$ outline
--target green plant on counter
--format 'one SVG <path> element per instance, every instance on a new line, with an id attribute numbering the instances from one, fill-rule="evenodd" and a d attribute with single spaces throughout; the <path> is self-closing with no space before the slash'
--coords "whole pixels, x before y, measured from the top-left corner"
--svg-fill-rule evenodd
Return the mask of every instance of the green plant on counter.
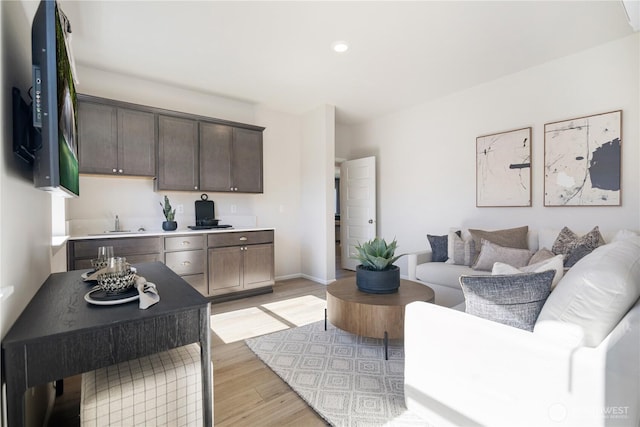
<path id="1" fill-rule="evenodd" d="M 164 206 L 161 202 L 160 204 L 162 208 L 163 206 L 163 212 L 167 222 L 168 220 L 169 222 L 174 221 L 175 217 L 175 209 L 172 210 L 172 207 L 169 200 L 167 196 L 165 194 L 164 199 Z"/>
<path id="2" fill-rule="evenodd" d="M 389 269 L 397 259 L 398 259 L 405 254 L 394 256 L 397 244 L 395 238 L 389 245 L 383 238 L 375 237 L 375 238 L 356 247 L 358 253 L 351 258 L 359 260 L 363 268 L 370 270 L 380 271 Z"/>

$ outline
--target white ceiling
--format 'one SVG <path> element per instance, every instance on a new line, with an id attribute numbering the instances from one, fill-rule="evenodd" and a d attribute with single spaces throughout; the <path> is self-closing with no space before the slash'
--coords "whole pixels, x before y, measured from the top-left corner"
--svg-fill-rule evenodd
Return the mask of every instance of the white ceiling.
<path id="1" fill-rule="evenodd" d="M 61 0 L 60 4 L 72 23 L 74 55 L 78 64 L 264 105 L 280 111 L 301 114 L 323 104 L 335 104 L 339 123 L 358 123 L 498 78 L 632 33 L 621 1 L 594 1 L 506 2 L 488 1 L 454 2 L 417 1 L 351 2 L 317 1 L 284 2 L 142 1 L 81 1 Z M 335 54 L 330 47 L 335 40 L 346 40 L 352 48 L 345 54 Z"/>

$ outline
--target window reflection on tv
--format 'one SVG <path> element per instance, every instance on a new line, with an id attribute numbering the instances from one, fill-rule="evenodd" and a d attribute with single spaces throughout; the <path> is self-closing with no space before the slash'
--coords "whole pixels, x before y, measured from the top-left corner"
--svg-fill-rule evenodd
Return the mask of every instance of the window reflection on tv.
<path id="1" fill-rule="evenodd" d="M 79 196 L 79 178 L 77 128 L 77 97 L 70 63 L 65 41 L 65 37 L 58 9 L 56 6 L 56 47 L 57 81 L 58 129 L 58 137 L 59 171 L 60 185 Z"/>

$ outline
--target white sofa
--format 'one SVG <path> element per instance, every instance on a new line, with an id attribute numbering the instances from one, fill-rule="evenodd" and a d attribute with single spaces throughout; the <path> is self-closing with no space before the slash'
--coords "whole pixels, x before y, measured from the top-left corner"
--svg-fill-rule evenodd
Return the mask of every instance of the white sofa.
<path id="1" fill-rule="evenodd" d="M 464 275 L 482 275 L 491 274 L 491 271 L 475 270 L 468 266 L 452 264 L 441 262 L 431 262 L 432 251 L 428 249 L 407 254 L 407 279 L 426 284 L 435 291 L 435 304 L 447 307 L 456 307 L 463 309 L 464 297 L 459 282 L 459 276 Z M 529 229 L 528 236 L 528 249 L 533 252 L 543 248 L 551 249 L 560 229 L 541 229 L 540 231 Z M 600 230 L 606 243 L 612 241 L 618 231 L 606 232 Z"/>
<path id="2" fill-rule="evenodd" d="M 635 426 L 640 424 L 640 238 L 630 238 L 629 243 L 617 242 L 600 247 L 577 263 L 561 280 L 545 302 L 533 333 L 434 304 L 418 302 L 408 304 L 405 314 L 405 399 L 408 408 L 418 414 L 432 426 Z"/>

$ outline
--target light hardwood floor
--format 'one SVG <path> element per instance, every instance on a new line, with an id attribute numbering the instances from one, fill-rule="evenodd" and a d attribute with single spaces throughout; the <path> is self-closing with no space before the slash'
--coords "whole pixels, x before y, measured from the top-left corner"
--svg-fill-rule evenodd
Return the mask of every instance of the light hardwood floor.
<path id="1" fill-rule="evenodd" d="M 212 332 L 212 357 L 214 368 L 214 426 L 326 426 L 326 422 L 316 413 L 283 381 L 264 364 L 244 343 L 244 337 L 259 335 L 274 330 L 298 326 L 324 317 L 320 304 L 324 303 L 327 287 L 305 279 L 294 279 L 276 283 L 272 293 L 212 305 L 212 328 L 220 332 Z M 79 426 L 79 393 L 80 375 L 64 380 L 65 393 L 57 398 L 49 426 Z M 342 277 L 353 275 L 352 271 L 337 270 L 337 276 Z M 237 321 L 235 325 L 229 326 L 229 318 Z M 265 322 L 265 314 L 271 319 Z"/>

